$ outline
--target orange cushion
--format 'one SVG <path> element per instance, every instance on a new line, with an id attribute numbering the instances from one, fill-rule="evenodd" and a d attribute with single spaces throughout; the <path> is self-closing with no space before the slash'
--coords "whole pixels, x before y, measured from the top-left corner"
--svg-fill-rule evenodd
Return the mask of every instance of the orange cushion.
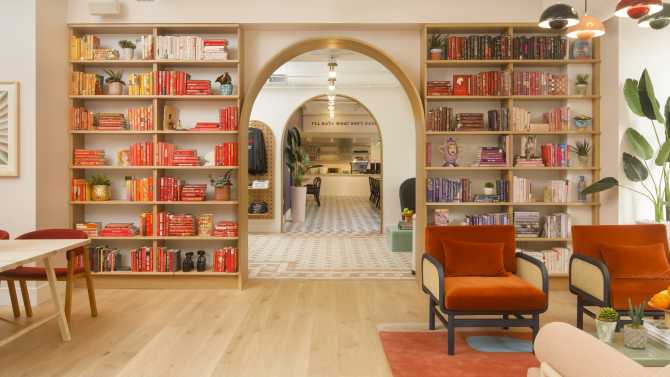
<path id="1" fill-rule="evenodd" d="M 619 278 L 612 279 L 610 284 L 611 306 L 618 310 L 627 310 L 629 307 L 628 299 L 630 298 L 633 305 L 638 305 L 643 302 L 648 302 L 653 295 L 667 288 L 670 284 L 670 276 L 658 278 L 639 278 L 635 279 L 629 278 Z"/>
<path id="2" fill-rule="evenodd" d="M 608 269 L 611 276 L 615 278 L 625 278 L 648 277 L 661 276 L 670 273 L 670 268 L 664 244 L 656 244 L 629 246 L 625 245 L 601 245 L 600 251 L 604 262 Z"/>
<path id="3" fill-rule="evenodd" d="M 444 267 L 446 276 L 505 276 L 504 260 L 503 256 L 504 244 L 500 243 L 482 243 L 460 242 L 445 240 L 442 242 L 444 254 Z"/>
<path id="4" fill-rule="evenodd" d="M 546 297 L 544 293 L 526 281 L 508 272 L 505 276 L 495 277 L 445 277 L 445 307 L 449 310 L 473 312 L 523 312 L 542 311 L 546 309 Z"/>

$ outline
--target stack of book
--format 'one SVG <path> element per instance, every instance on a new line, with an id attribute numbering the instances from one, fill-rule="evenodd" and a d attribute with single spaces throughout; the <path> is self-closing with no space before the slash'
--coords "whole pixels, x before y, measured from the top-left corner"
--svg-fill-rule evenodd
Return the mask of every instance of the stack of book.
<path id="1" fill-rule="evenodd" d="M 541 232 L 540 219 L 540 213 L 532 211 L 514 211 L 514 224 L 517 238 L 535 238 L 539 237 Z"/>
<path id="2" fill-rule="evenodd" d="M 569 167 L 569 156 L 567 144 L 543 144 L 541 147 L 541 154 L 544 166 L 549 167 Z"/>
<path id="3" fill-rule="evenodd" d="M 427 115 L 426 124 L 426 131 L 454 131 L 455 129 L 453 121 L 453 108 L 449 107 L 439 107 L 428 111 Z"/>
<path id="4" fill-rule="evenodd" d="M 97 48 L 93 50 L 93 60 L 118 60 L 119 56 L 119 55 L 118 51 L 111 48 Z"/>
<path id="5" fill-rule="evenodd" d="M 544 202 L 549 203 L 566 203 L 569 201 L 569 197 L 571 190 L 571 185 L 569 180 L 550 180 L 547 185 L 544 189 Z"/>
<path id="6" fill-rule="evenodd" d="M 477 131 L 485 129 L 484 124 L 484 115 L 481 113 L 460 113 L 456 115 L 457 131 Z"/>
<path id="7" fill-rule="evenodd" d="M 100 232 L 100 236 L 105 237 L 130 237 L 138 235 L 138 228 L 132 223 L 108 223 Z"/>
<path id="8" fill-rule="evenodd" d="M 84 107 L 76 107 L 70 106 L 70 124 L 72 130 L 92 130 L 94 125 L 94 113 L 90 112 Z"/>
<path id="9" fill-rule="evenodd" d="M 195 127 L 190 128 L 189 131 L 216 131 L 220 130 L 220 124 L 216 122 L 197 122 L 195 126 Z"/>
<path id="10" fill-rule="evenodd" d="M 471 182 L 469 178 L 454 179 L 443 177 L 427 177 L 427 201 L 435 203 L 440 202 L 466 202 L 470 201 L 471 186 Z"/>
<path id="11" fill-rule="evenodd" d="M 567 75 L 565 74 L 538 72 L 521 72 L 515 71 L 513 74 L 513 94 L 519 96 L 542 96 L 563 95 L 567 95 Z"/>
<path id="12" fill-rule="evenodd" d="M 228 106 L 223 108 L 219 110 L 219 121 L 221 129 L 225 131 L 233 131 L 238 130 L 238 107 L 233 105 L 234 106 Z"/>
<path id="13" fill-rule="evenodd" d="M 453 95 L 458 96 L 506 96 L 510 94 L 511 82 L 511 75 L 510 71 L 489 71 L 476 74 L 453 74 Z"/>
<path id="14" fill-rule="evenodd" d="M 445 80 L 438 81 L 435 80 L 427 82 L 427 96 L 448 96 L 452 95 L 452 86 L 451 81 Z"/>
<path id="15" fill-rule="evenodd" d="M 445 55 L 447 60 L 484 60 L 509 59 L 511 54 L 512 42 L 512 37 L 507 34 L 497 36 L 491 35 L 448 36 L 445 41 Z"/>
<path id="16" fill-rule="evenodd" d="M 549 273 L 569 273 L 569 263 L 572 253 L 570 249 L 562 247 L 555 247 L 551 249 L 538 251 L 520 249 L 517 251 L 530 256 L 544 263 Z"/>
<path id="17" fill-rule="evenodd" d="M 128 110 L 128 121 L 129 129 L 135 131 L 141 131 L 152 130 L 154 129 L 153 118 L 153 106 L 146 106 L 148 107 L 130 108 Z"/>
<path id="18" fill-rule="evenodd" d="M 507 213 L 486 213 L 488 214 L 470 215 L 465 216 L 464 220 L 464 224 L 473 226 L 484 225 L 505 225 L 509 224 L 509 218 Z"/>
<path id="19" fill-rule="evenodd" d="M 203 60 L 228 60 L 228 41 L 224 39 L 203 39 Z"/>
<path id="20" fill-rule="evenodd" d="M 490 110 L 488 112 L 488 130 L 495 131 L 509 131 L 509 111 L 506 107 L 502 109 Z"/>
<path id="21" fill-rule="evenodd" d="M 159 142 L 157 147 L 158 153 L 158 160 L 157 162 L 159 166 L 200 166 L 200 161 L 196 150 L 178 150 L 174 144 L 163 142 Z"/>
<path id="22" fill-rule="evenodd" d="M 153 247 L 145 246 L 139 248 L 130 250 L 130 268 L 132 272 L 154 272 L 154 251 Z"/>
<path id="23" fill-rule="evenodd" d="M 237 272 L 238 268 L 238 252 L 237 248 L 233 247 L 226 247 L 221 249 L 216 249 L 213 254 L 213 272 L 222 272 L 233 273 Z"/>
<path id="24" fill-rule="evenodd" d="M 231 238 L 238 237 L 238 224 L 233 221 L 220 221 L 215 224 L 214 229 L 212 233 L 213 236 Z"/>
<path id="25" fill-rule="evenodd" d="M 72 95 L 99 95 L 103 94 L 103 76 L 94 73 L 78 72 L 72 72 L 71 76 L 70 93 Z"/>
<path id="26" fill-rule="evenodd" d="M 180 201 L 203 201 L 206 199 L 206 195 L 207 185 L 205 184 L 186 184 L 181 187 Z"/>
<path id="27" fill-rule="evenodd" d="M 512 58 L 521 60 L 530 59 L 537 59 L 541 60 L 546 59 L 565 59 L 567 52 L 567 42 L 566 38 L 559 36 L 518 36 L 513 39 L 512 54 Z"/>
<path id="28" fill-rule="evenodd" d="M 97 237 L 99 233 L 99 229 L 101 224 L 96 222 L 87 222 L 85 223 L 78 223 L 75 225 L 75 229 L 83 232 L 86 233 L 89 238 L 92 237 Z"/>
<path id="29" fill-rule="evenodd" d="M 145 236 L 153 236 L 154 232 L 153 229 L 154 221 L 153 211 L 148 211 L 150 212 L 145 212 L 140 214 L 140 220 L 139 218 L 140 226 L 140 235 Z"/>
<path id="30" fill-rule="evenodd" d="M 152 166 L 154 163 L 154 147 L 153 142 L 147 142 L 141 143 L 135 143 L 129 146 L 128 161 L 130 166 Z"/>
<path id="31" fill-rule="evenodd" d="M 215 145 L 215 166 L 238 166 L 238 144 L 234 142 L 224 142 L 223 144 L 219 144 Z"/>
<path id="32" fill-rule="evenodd" d="M 184 184 L 184 181 L 180 179 L 171 177 L 160 177 L 158 187 L 158 195 L 159 201 L 181 201 L 181 188 Z"/>
<path id="33" fill-rule="evenodd" d="M 90 268 L 91 272 L 107 272 L 121 270 L 122 268 L 122 254 L 118 249 L 105 246 L 96 246 L 89 249 Z"/>
<path id="34" fill-rule="evenodd" d="M 534 202 L 534 199 L 532 189 L 532 182 L 529 178 L 514 176 L 513 179 L 513 197 L 515 203 L 530 203 Z"/>
<path id="35" fill-rule="evenodd" d="M 543 232 L 544 237 L 549 238 L 569 238 L 570 230 L 570 219 L 568 213 L 556 213 L 545 217 Z"/>
<path id="36" fill-rule="evenodd" d="M 94 59 L 94 50 L 100 47 L 100 40 L 97 36 L 88 34 L 80 37 L 74 36 L 70 36 L 70 60 L 90 60 Z"/>
<path id="37" fill-rule="evenodd" d="M 158 224 L 159 236 L 194 236 L 196 233 L 196 221 L 193 215 L 186 214 L 178 215 L 167 212 L 159 212 Z"/>
<path id="38" fill-rule="evenodd" d="M 518 156 L 516 157 L 515 166 L 518 167 L 543 167 L 545 166 L 542 158 L 536 157 L 524 157 Z"/>
<path id="39" fill-rule="evenodd" d="M 548 125 L 548 131 L 569 131 L 570 113 L 570 108 L 566 106 L 562 107 L 556 108 L 548 112 L 543 114 L 543 119 Z"/>
<path id="40" fill-rule="evenodd" d="M 156 272 L 172 272 L 181 271 L 182 267 L 182 261 L 181 250 L 177 249 L 169 249 L 163 246 L 159 246 L 157 250 L 157 265 Z"/>
<path id="41" fill-rule="evenodd" d="M 75 149 L 74 152 L 74 165 L 81 166 L 103 166 L 106 164 L 105 157 L 105 150 Z"/>
<path id="42" fill-rule="evenodd" d="M 90 185 L 86 179 L 78 178 L 73 178 L 71 184 L 71 201 L 89 201 L 91 197 L 90 189 Z"/>
<path id="43" fill-rule="evenodd" d="M 477 166 L 499 166 L 506 165 L 506 161 L 505 152 L 503 148 L 499 147 L 480 147 L 478 154 L 478 161 Z"/>
<path id="44" fill-rule="evenodd" d="M 128 176 L 125 178 L 126 200 L 131 201 L 153 201 L 153 177 L 139 178 Z"/>
<path id="45" fill-rule="evenodd" d="M 135 96 L 148 95 L 152 95 L 156 93 L 154 89 L 155 83 L 155 79 L 154 77 L 156 72 L 145 72 L 141 73 L 132 73 L 128 75 L 127 83 L 128 95 Z"/>
<path id="46" fill-rule="evenodd" d="M 210 88 L 211 84 L 210 80 L 186 80 L 185 95 L 210 95 Z"/>
<path id="47" fill-rule="evenodd" d="M 96 113 L 94 116 L 94 120 L 96 129 L 102 131 L 119 131 L 127 129 L 127 123 L 124 114 L 120 113 Z"/>
<path id="48" fill-rule="evenodd" d="M 513 107 L 511 115 L 512 129 L 514 131 L 523 132 L 527 132 L 531 131 L 530 127 L 531 123 L 531 114 L 528 110 L 521 108 L 517 107 Z"/>

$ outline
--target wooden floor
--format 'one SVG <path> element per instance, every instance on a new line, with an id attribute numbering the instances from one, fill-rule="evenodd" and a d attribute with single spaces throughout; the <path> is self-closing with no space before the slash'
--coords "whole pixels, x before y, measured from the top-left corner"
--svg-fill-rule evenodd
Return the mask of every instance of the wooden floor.
<path id="1" fill-rule="evenodd" d="M 61 343 L 56 322 L 52 321 L 46 325 L 0 349 L 0 376 L 133 376 L 233 376 L 237 377 L 294 376 L 360 376 L 364 377 L 391 376 L 377 333 L 377 324 L 426 322 L 426 299 L 413 281 L 315 281 L 265 280 L 251 282 L 249 288 L 243 291 L 229 290 L 98 290 L 99 318 L 89 317 L 85 292 L 77 289 L 73 311 L 72 342 Z M 551 292 L 550 312 L 542 317 L 543 322 L 558 320 L 574 323 L 574 298 L 567 292 Z M 11 333 L 14 326 L 0 320 L 0 337 Z M 8 318 L 12 312 L 7 308 L 0 308 L 0 316 Z M 37 309 L 37 317 L 49 310 L 47 305 Z"/>

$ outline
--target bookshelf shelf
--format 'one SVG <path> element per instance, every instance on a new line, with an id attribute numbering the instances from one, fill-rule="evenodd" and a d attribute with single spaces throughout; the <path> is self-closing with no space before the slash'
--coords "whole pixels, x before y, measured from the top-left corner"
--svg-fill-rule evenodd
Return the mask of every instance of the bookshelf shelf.
<path id="1" fill-rule="evenodd" d="M 426 63 L 428 67 L 461 67 L 484 66 L 503 66 L 511 64 L 519 66 L 565 66 L 571 64 L 591 64 L 600 63 L 600 60 L 594 59 L 581 59 L 541 60 L 530 59 L 526 60 L 510 59 L 497 59 L 493 60 L 427 60 Z"/>
<path id="2" fill-rule="evenodd" d="M 589 100 L 600 99 L 600 96 L 589 95 L 585 96 L 571 95 L 558 95 L 536 96 L 517 96 L 519 95 L 511 96 L 458 96 L 456 95 L 446 96 L 425 95 L 426 101 L 438 101 L 442 102 L 457 101 L 498 101 L 507 100 L 530 101 L 552 101 L 575 100 Z"/>
<path id="3" fill-rule="evenodd" d="M 487 131 L 483 130 L 481 131 L 426 131 L 425 134 L 429 136 L 456 136 L 460 135 L 464 136 L 473 135 L 540 135 L 582 135 L 587 136 L 596 135 L 600 135 L 600 132 L 588 131 L 542 131 L 536 132 L 514 131 Z"/>
<path id="4" fill-rule="evenodd" d="M 123 237 L 95 236 L 90 238 L 95 246 L 118 243 L 124 267 L 128 268 L 130 248 L 152 247 L 154 251 L 154 266 L 158 265 L 157 247 L 177 247 L 184 252 L 206 249 L 209 270 L 203 273 L 143 272 L 119 271 L 95 273 L 99 288 L 184 288 L 188 289 L 211 288 L 242 288 L 247 278 L 246 222 L 247 200 L 246 179 L 246 158 L 239 152 L 239 164 L 234 166 L 116 166 L 121 154 L 114 155 L 134 143 L 151 143 L 154 147 L 154 161 L 158 161 L 158 143 L 167 142 L 182 148 L 195 149 L 200 158 L 219 151 L 213 146 L 222 142 L 237 143 L 238 151 L 244 151 L 248 125 L 238 124 L 238 130 L 226 131 L 207 129 L 203 131 L 172 130 L 165 117 L 180 113 L 182 121 L 194 119 L 188 122 L 212 122 L 213 115 L 218 119 L 235 119 L 233 112 L 219 112 L 231 106 L 237 106 L 237 119 L 243 98 L 244 34 L 239 25 L 222 23 L 186 23 L 174 24 L 152 23 L 92 23 L 69 25 L 71 36 L 76 49 L 80 44 L 83 48 L 68 57 L 71 76 L 75 72 L 99 74 L 102 68 L 121 69 L 130 73 L 170 70 L 184 71 L 196 79 L 207 79 L 213 82 L 217 75 L 229 70 L 235 89 L 232 95 L 70 95 L 77 92 L 68 90 L 67 95 L 71 107 L 84 107 L 84 111 L 75 115 L 83 117 L 95 111 L 139 117 L 139 123 L 150 119 L 154 130 L 68 130 L 71 155 L 77 149 L 104 149 L 109 165 L 97 166 L 74 165 L 74 158 L 70 163 L 70 179 L 85 179 L 96 173 L 108 174 L 114 188 L 119 190 L 118 182 L 126 175 L 138 180 L 150 179 L 154 201 L 113 200 L 107 201 L 82 201 L 68 200 L 70 226 L 89 222 L 106 224 L 131 222 L 137 225 L 144 213 L 152 213 L 153 219 L 152 237 L 143 235 Z M 157 201 L 160 186 L 159 180 L 164 177 L 177 178 L 190 185 L 209 182 L 208 174 L 219 175 L 231 169 L 233 183 L 238 186 L 232 200 L 178 201 Z M 156 49 L 146 55 L 144 41 L 151 40 L 156 47 L 159 36 L 195 36 L 205 39 L 225 39 L 229 41 L 227 48 L 229 60 L 160 59 Z M 164 210 L 178 214 L 188 211 L 196 217 L 212 213 L 214 223 L 222 220 L 238 222 L 238 237 L 190 236 L 158 236 L 158 214 Z M 114 48 L 119 40 L 129 36 L 138 40 L 139 57 L 150 57 L 142 60 L 84 60 L 75 58 L 93 52 L 96 57 L 105 57 L 105 48 Z M 236 247 L 238 272 L 230 273 L 212 272 L 213 251 L 230 246 Z M 99 37 L 101 51 L 90 51 L 90 41 L 98 42 L 96 38 L 85 39 L 86 34 Z M 87 81 L 87 90 L 79 93 L 95 93 Z M 130 108 L 141 107 L 140 111 L 130 114 Z M 168 114 L 167 106 L 175 107 L 175 112 Z M 148 117 L 144 109 L 150 109 Z M 71 82 L 78 82 L 75 76 Z"/>
<path id="5" fill-rule="evenodd" d="M 598 203 L 584 202 L 563 202 L 565 203 L 557 202 L 556 203 L 550 202 L 534 202 L 530 203 L 512 202 L 427 202 L 426 205 L 430 207 L 488 207 L 503 206 L 526 207 L 540 206 L 553 207 L 587 207 L 600 205 Z"/>
<path id="6" fill-rule="evenodd" d="M 510 170 L 514 169 L 510 166 L 507 165 L 503 166 L 488 167 L 478 166 L 468 166 L 446 167 L 436 166 L 426 167 L 425 170 L 430 171 L 482 171 L 505 170 Z"/>

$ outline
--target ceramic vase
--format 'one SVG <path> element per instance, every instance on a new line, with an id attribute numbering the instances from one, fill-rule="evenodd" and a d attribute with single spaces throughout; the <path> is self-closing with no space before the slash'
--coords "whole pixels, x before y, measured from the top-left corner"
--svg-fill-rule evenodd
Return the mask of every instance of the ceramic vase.
<path id="1" fill-rule="evenodd" d="M 122 51 L 122 59 L 125 60 L 133 60 L 134 56 L 134 49 L 132 48 L 123 48 Z"/>
<path id="2" fill-rule="evenodd" d="M 296 187 L 294 185 L 291 189 L 291 222 L 304 222 L 305 220 L 306 192 L 306 186 L 300 186 Z"/>
<path id="3" fill-rule="evenodd" d="M 585 96 L 587 95 L 588 85 L 581 84 L 577 84 L 576 86 L 575 84 L 575 95 L 580 96 Z"/>
<path id="4" fill-rule="evenodd" d="M 625 347 L 632 349 L 645 349 L 647 342 L 647 333 L 645 328 L 641 326 L 639 327 L 633 327 L 630 325 L 626 325 L 623 330 L 624 330 L 624 343 Z"/>
<path id="5" fill-rule="evenodd" d="M 93 187 L 92 185 L 91 200 L 94 201 L 106 201 L 110 200 L 111 196 L 111 192 L 110 187 L 109 185 L 94 185 Z"/>
<path id="6" fill-rule="evenodd" d="M 194 267 L 194 262 L 193 257 L 194 253 L 192 252 L 188 252 L 186 253 L 185 254 L 185 258 L 182 265 L 182 271 L 185 272 L 189 272 L 193 271 Z"/>
<path id="7" fill-rule="evenodd" d="M 606 343 L 612 343 L 614 334 L 616 329 L 617 322 L 603 321 L 596 319 L 596 327 L 598 338 L 602 341 Z"/>
<path id="8" fill-rule="evenodd" d="M 108 94 L 111 95 L 122 95 L 123 93 L 123 84 L 119 82 L 112 82 L 108 84 Z"/>
<path id="9" fill-rule="evenodd" d="M 221 95 L 232 95 L 233 93 L 233 84 L 223 84 L 221 85 L 220 86 L 220 91 Z"/>
<path id="10" fill-rule="evenodd" d="M 197 250 L 198 256 L 196 264 L 196 270 L 199 272 L 204 272 L 206 269 L 206 260 L 205 251 L 203 250 Z"/>
<path id="11" fill-rule="evenodd" d="M 229 201 L 231 197 L 231 186 L 233 185 L 225 185 L 222 187 L 216 187 L 215 190 L 215 200 L 220 201 Z"/>
<path id="12" fill-rule="evenodd" d="M 587 155 L 578 155 L 577 158 L 579 166 L 580 167 L 588 167 L 589 165 L 589 156 Z"/>

